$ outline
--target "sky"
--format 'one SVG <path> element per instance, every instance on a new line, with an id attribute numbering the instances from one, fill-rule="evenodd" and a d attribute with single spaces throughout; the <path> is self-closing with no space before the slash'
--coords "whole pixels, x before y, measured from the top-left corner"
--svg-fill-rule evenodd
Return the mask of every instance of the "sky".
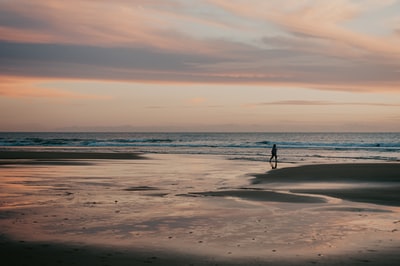
<path id="1" fill-rule="evenodd" d="M 351 131 L 362 132 L 400 132 L 400 0 L 189 0 L 74 0 L 64 1 L 42 0 L 0 0 L 0 131 L 166 131 L 325 132 Z"/>

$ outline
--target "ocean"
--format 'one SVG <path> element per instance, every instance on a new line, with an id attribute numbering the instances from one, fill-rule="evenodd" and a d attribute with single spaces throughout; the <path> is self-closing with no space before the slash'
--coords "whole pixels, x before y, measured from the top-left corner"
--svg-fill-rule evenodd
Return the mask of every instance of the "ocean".
<path id="1" fill-rule="evenodd" d="M 219 155 L 232 160 L 268 161 L 273 143 L 277 145 L 279 162 L 288 163 L 317 163 L 370 162 L 393 162 L 400 161 L 400 133 L 130 133 L 126 132 L 120 133 L 89 133 L 85 132 L 77 133 L 48 133 L 0 132 L 0 150 L 36 150 L 41 151 L 46 150 L 69 151 L 118 152 L 136 152 L 148 154 L 184 154 Z"/>

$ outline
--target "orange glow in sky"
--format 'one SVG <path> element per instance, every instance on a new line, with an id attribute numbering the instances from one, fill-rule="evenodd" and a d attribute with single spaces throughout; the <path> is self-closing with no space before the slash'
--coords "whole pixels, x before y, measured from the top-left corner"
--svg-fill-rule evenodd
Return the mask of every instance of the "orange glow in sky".
<path id="1" fill-rule="evenodd" d="M 318 0 L 297 1 L 293 0 L 250 1 L 238 0 L 170 0 L 99 1 L 83 0 L 59 1 L 37 0 L 0 1 L 0 131 L 293 131 L 400 131 L 400 1 L 392 0 L 342 0 L 338 1 Z"/>

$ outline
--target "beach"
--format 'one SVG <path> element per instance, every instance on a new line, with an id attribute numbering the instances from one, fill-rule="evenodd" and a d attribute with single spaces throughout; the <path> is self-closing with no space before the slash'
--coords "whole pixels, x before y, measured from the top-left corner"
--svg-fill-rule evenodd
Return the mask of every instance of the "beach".
<path id="1" fill-rule="evenodd" d="M 0 266 L 74 266 L 141 266 L 145 265 L 212 266 L 360 265 L 365 266 L 400 265 L 400 0 L 280 1 L 208 0 L 133 0 L 100 1 L 90 0 L 54 1 L 46 0 L 0 0 Z"/>
<path id="2" fill-rule="evenodd" d="M 100 152 L 47 151 L 43 152 L 27 151 L 4 151 L 0 153 L 0 256 L 7 265 L 246 265 L 397 265 L 400 261 L 398 251 L 400 247 L 400 163 L 279 164 L 273 171 L 268 162 L 229 160 L 222 156 L 179 154 L 148 154 Z"/>

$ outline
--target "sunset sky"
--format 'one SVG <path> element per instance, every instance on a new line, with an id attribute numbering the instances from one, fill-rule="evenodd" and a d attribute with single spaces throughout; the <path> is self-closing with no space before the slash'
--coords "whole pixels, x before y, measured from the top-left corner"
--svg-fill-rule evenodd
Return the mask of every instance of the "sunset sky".
<path id="1" fill-rule="evenodd" d="M 400 0 L 208 0 L 73 0 L 65 1 L 43 0 L 0 0 L 0 131 L 267 131 L 400 131 Z"/>

